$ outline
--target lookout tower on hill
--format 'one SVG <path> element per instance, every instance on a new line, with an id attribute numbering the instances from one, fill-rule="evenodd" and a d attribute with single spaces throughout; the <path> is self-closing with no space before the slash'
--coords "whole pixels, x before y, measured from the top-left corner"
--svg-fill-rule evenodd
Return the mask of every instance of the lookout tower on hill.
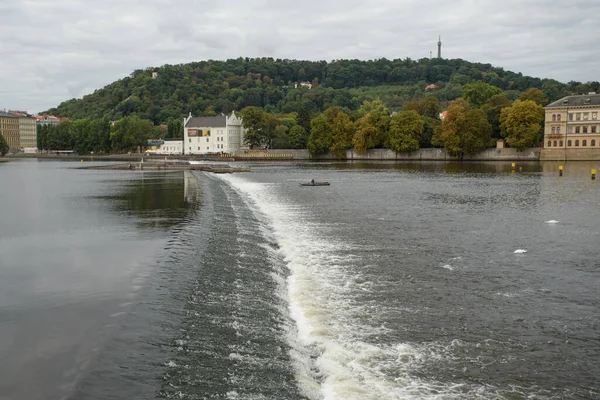
<path id="1" fill-rule="evenodd" d="M 438 50 L 437 57 L 439 59 L 441 59 L 441 48 L 442 44 L 441 40 L 441 36 L 440 34 L 437 45 L 438 46 Z"/>

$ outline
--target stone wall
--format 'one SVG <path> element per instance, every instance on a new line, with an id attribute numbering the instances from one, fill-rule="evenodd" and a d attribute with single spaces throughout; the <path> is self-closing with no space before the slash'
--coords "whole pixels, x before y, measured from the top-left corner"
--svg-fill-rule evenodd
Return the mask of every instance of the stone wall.
<path id="1" fill-rule="evenodd" d="M 544 148 L 541 154 L 540 161 L 596 161 L 600 160 L 600 148 L 571 148 L 567 149 L 561 148 Z"/>

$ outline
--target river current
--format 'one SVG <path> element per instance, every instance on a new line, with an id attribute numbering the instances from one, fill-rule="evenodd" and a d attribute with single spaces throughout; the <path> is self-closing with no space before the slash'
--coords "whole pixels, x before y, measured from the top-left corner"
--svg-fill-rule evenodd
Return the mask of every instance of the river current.
<path id="1" fill-rule="evenodd" d="M 589 177 L 590 163 L 568 163 L 563 177 L 558 177 L 558 164 L 523 163 L 513 171 L 509 163 L 412 163 L 256 163 L 250 173 L 218 175 L 195 171 L 161 172 L 81 170 L 82 163 L 23 160 L 0 163 L 0 399 L 357 399 L 600 399 L 600 266 L 598 246 L 600 238 L 599 185 Z M 312 179 L 332 182 L 330 187 L 301 187 Z"/>

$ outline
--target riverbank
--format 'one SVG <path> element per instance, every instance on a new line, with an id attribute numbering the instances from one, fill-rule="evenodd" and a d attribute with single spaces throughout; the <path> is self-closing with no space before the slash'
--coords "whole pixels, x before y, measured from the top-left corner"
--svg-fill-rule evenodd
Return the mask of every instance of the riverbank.
<path id="1" fill-rule="evenodd" d="M 171 171 L 196 170 L 216 173 L 219 174 L 235 173 L 240 172 L 250 172 L 250 168 L 246 167 L 233 167 L 227 164 L 193 164 L 187 161 L 167 161 L 148 160 L 141 162 L 134 162 L 117 164 L 113 164 L 97 166 L 84 166 L 80 169 L 109 170 L 138 170 L 161 171 Z"/>

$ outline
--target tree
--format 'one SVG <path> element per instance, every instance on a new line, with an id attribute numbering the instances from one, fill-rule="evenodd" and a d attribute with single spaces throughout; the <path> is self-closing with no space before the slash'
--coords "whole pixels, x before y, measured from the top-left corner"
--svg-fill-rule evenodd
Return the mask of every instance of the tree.
<path id="1" fill-rule="evenodd" d="M 2 134 L 0 132 L 0 156 L 4 156 L 8 153 L 9 149 L 9 146 L 6 140 Z"/>
<path id="2" fill-rule="evenodd" d="M 257 107 L 251 106 L 245 108 L 240 112 L 242 119 L 242 123 L 246 131 L 244 138 L 244 144 L 245 144 L 251 147 L 260 146 L 264 144 L 263 132 L 265 124 L 265 114 L 263 110 Z"/>
<path id="3" fill-rule="evenodd" d="M 544 111 L 543 107 L 532 100 L 521 101 L 517 99 L 511 107 L 503 109 L 500 117 L 504 135 L 509 146 L 514 147 L 520 151 L 535 144 L 542 129 L 544 116 Z"/>
<path id="4" fill-rule="evenodd" d="M 355 149 L 359 154 L 364 153 L 369 149 L 374 148 L 383 144 L 387 138 L 389 122 L 390 119 L 388 110 L 385 108 L 380 100 L 370 102 L 364 102 L 357 114 L 362 115 L 355 125 L 356 130 L 352 141 Z"/>
<path id="5" fill-rule="evenodd" d="M 313 155 L 323 154 L 327 153 L 330 149 L 332 141 L 332 132 L 329 124 L 323 114 L 320 114 L 311 121 L 311 132 L 308 140 L 307 147 L 310 154 Z"/>
<path id="6" fill-rule="evenodd" d="M 184 134 L 184 129 L 183 122 L 178 118 L 171 118 L 168 120 L 167 127 L 167 131 L 166 138 L 183 138 Z"/>
<path id="7" fill-rule="evenodd" d="M 462 158 L 465 155 L 472 155 L 486 148 L 489 143 L 491 132 L 491 127 L 483 111 L 479 109 L 472 109 L 464 99 L 458 99 L 449 106 L 447 114 L 442 124 L 442 129 L 440 139 L 443 143 L 446 151 L 449 155 Z"/>
<path id="8" fill-rule="evenodd" d="M 340 111 L 334 119 L 331 127 L 332 133 L 332 142 L 330 150 L 336 158 L 341 159 L 346 158 L 346 151 L 352 147 L 352 140 L 354 133 L 354 125 L 347 114 L 341 111 Z"/>
<path id="9" fill-rule="evenodd" d="M 469 103 L 475 107 L 480 107 L 484 104 L 493 96 L 497 94 L 501 93 L 501 89 L 495 86 L 489 84 L 482 81 L 477 81 L 472 83 L 467 84 L 463 86 L 464 97 Z"/>
<path id="10" fill-rule="evenodd" d="M 486 114 L 488 121 L 492 127 L 492 137 L 497 139 L 501 137 L 500 114 L 503 108 L 511 106 L 512 102 L 503 94 L 498 94 L 491 97 L 480 109 Z"/>
<path id="11" fill-rule="evenodd" d="M 523 101 L 530 100 L 541 106 L 546 106 L 544 105 L 548 104 L 548 99 L 544 93 L 539 89 L 535 88 L 531 88 L 524 92 L 520 95 L 519 100 Z"/>
<path id="12" fill-rule="evenodd" d="M 410 101 L 403 104 L 402 109 L 404 111 L 412 110 L 416 111 L 419 115 L 437 119 L 439 118 L 440 110 L 439 103 L 437 98 L 433 96 L 428 96 L 423 99 L 418 101 Z"/>
<path id="13" fill-rule="evenodd" d="M 420 141 L 424 128 L 424 120 L 415 110 L 407 110 L 395 115 L 391 118 L 387 143 L 387 147 L 397 153 L 400 152 L 408 152 L 418 150 Z"/>
<path id="14" fill-rule="evenodd" d="M 306 148 L 307 144 L 307 140 L 306 133 L 303 128 L 299 125 L 294 125 L 289 131 L 288 137 L 289 141 L 290 147 L 294 149 L 301 149 Z"/>
<path id="15" fill-rule="evenodd" d="M 111 130 L 110 137 L 112 150 L 116 152 L 120 152 L 135 151 L 139 148 L 143 148 L 147 145 L 147 141 L 152 135 L 154 126 L 150 121 L 141 119 L 136 116 L 132 116 L 128 117 L 125 117 L 115 123 Z"/>

